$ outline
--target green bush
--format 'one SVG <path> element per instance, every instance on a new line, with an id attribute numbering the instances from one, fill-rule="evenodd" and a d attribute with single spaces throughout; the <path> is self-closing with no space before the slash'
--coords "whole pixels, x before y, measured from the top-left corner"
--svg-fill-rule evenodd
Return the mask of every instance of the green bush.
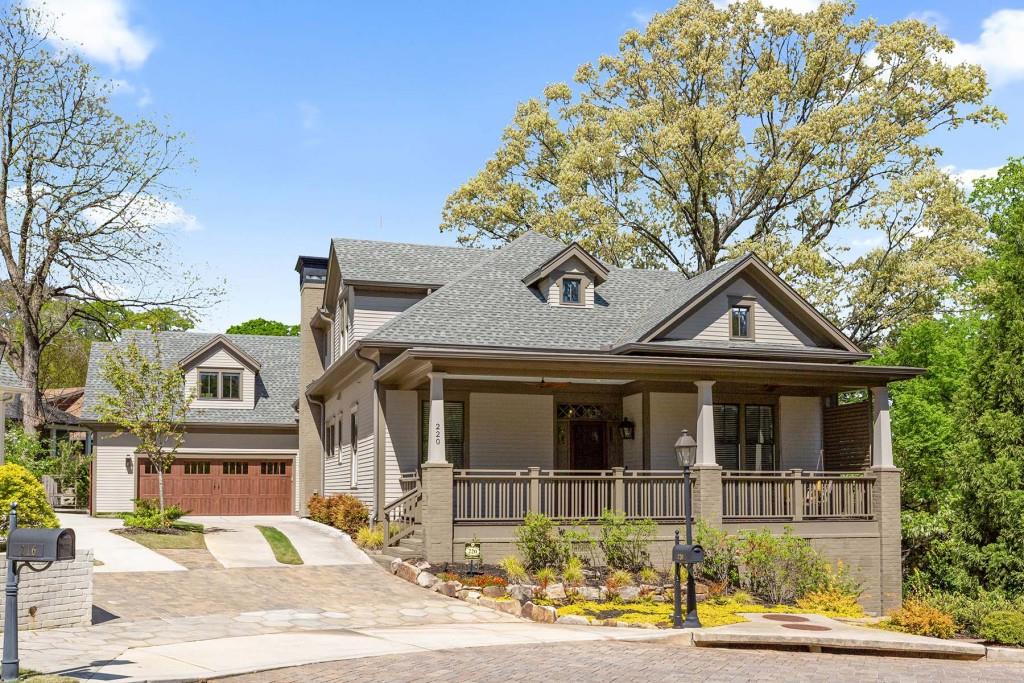
<path id="1" fill-rule="evenodd" d="M 517 528 L 515 534 L 515 544 L 529 571 L 536 571 L 548 567 L 558 569 L 562 568 L 570 554 L 568 545 L 559 532 L 553 520 L 541 513 L 527 513 L 522 525 Z"/>
<path id="2" fill-rule="evenodd" d="M 708 524 L 703 520 L 698 520 L 696 527 L 695 542 L 703 547 L 705 552 L 705 560 L 695 567 L 700 578 L 712 583 L 718 592 L 723 592 L 728 587 L 737 582 L 739 561 L 738 540 L 735 536 L 730 536 L 725 530 L 714 527 Z"/>
<path id="3" fill-rule="evenodd" d="M 1024 613 L 1016 611 L 1001 610 L 991 612 L 985 616 L 981 623 L 979 635 L 987 640 L 998 644 L 1019 646 L 1024 645 Z"/>
<path id="4" fill-rule="evenodd" d="M 315 521 L 335 527 L 352 536 L 358 533 L 359 529 L 369 525 L 369 510 L 363 502 L 354 496 L 343 494 L 328 497 L 313 495 L 308 504 L 310 518 Z"/>
<path id="5" fill-rule="evenodd" d="M 988 614 L 998 611 L 1009 611 L 1024 612 L 1024 596 L 1006 597 L 1002 592 L 981 590 L 975 597 L 962 594 L 933 591 L 923 592 L 913 596 L 938 609 L 951 615 L 955 621 L 959 631 L 973 637 L 981 637 L 982 622 Z"/>
<path id="6" fill-rule="evenodd" d="M 740 583 L 742 587 L 758 598 L 770 604 L 792 604 L 797 598 L 829 584 L 828 562 L 823 559 L 806 539 L 793 535 L 791 528 L 787 528 L 784 534 L 777 535 L 766 529 L 744 531 L 739 538 L 739 551 L 741 559 Z"/>
<path id="7" fill-rule="evenodd" d="M 605 509 L 598 520 L 601 534 L 598 544 L 604 554 L 607 565 L 611 568 L 631 572 L 637 572 L 650 565 L 649 545 L 653 542 L 656 531 L 656 523 L 650 519 L 630 520 L 624 514 Z"/>
<path id="8" fill-rule="evenodd" d="M 7 535 L 10 505 L 14 501 L 18 501 L 18 526 L 25 527 L 57 528 L 59 523 L 47 500 L 45 490 L 40 481 L 26 468 L 15 463 L 6 463 L 0 467 L 0 533 Z"/>

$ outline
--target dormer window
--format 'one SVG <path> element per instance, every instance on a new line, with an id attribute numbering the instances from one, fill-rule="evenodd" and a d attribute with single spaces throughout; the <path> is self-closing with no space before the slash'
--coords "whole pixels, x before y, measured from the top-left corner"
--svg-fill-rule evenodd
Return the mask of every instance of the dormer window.
<path id="1" fill-rule="evenodd" d="M 562 291 L 561 300 L 563 304 L 581 304 L 581 278 L 574 278 L 564 277 L 562 280 Z"/>
<path id="2" fill-rule="evenodd" d="M 241 373 L 237 371 L 199 370 L 199 398 L 206 400 L 241 400 Z"/>

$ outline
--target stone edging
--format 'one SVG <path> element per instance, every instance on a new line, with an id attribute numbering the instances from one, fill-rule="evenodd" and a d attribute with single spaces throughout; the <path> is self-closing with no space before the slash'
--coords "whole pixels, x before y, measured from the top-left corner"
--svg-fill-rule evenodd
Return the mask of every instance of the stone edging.
<path id="1" fill-rule="evenodd" d="M 411 563 L 395 557 L 390 564 L 391 573 L 402 579 L 443 595 L 490 608 L 500 612 L 542 623 L 620 627 L 661 630 L 653 624 L 629 623 L 613 619 L 593 620 L 581 615 L 557 615 L 556 608 L 531 602 L 535 592 L 540 592 L 536 586 L 512 584 L 506 588 L 495 586 L 480 589 L 463 586 L 459 581 L 442 581 L 430 571 L 431 565 L 424 561 Z M 557 586 L 561 589 L 561 584 L 554 584 L 548 591 Z M 565 596 L 563 588 L 561 595 Z"/>

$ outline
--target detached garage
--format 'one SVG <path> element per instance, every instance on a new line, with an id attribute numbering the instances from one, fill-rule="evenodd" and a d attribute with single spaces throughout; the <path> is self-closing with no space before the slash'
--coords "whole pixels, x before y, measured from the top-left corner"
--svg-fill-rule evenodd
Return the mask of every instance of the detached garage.
<path id="1" fill-rule="evenodd" d="M 154 355 L 158 342 L 164 362 L 179 365 L 194 396 L 183 442 L 169 471 L 164 474 L 166 503 L 177 504 L 190 513 L 209 515 L 266 515 L 297 514 L 301 504 L 296 495 L 299 473 L 295 471 L 297 448 L 298 338 L 195 333 L 130 331 L 118 342 L 92 346 L 83 410 L 83 424 L 94 429 L 93 512 L 117 512 L 133 510 L 135 499 L 158 497 L 157 471 L 149 461 L 136 455 L 134 437 L 118 433 L 96 420 L 96 408 L 102 395 L 110 390 L 100 375 L 101 361 L 112 348 L 135 342 L 144 353 Z"/>

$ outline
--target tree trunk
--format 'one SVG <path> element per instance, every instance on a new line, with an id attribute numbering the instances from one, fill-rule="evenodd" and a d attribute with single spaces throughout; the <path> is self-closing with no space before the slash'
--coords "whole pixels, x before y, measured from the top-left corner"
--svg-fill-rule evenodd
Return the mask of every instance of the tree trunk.
<path id="1" fill-rule="evenodd" d="M 164 492 L 164 469 L 162 466 L 157 468 L 158 480 L 158 490 L 159 508 L 161 520 L 164 520 L 165 505 Z"/>
<path id="2" fill-rule="evenodd" d="M 41 351 L 39 339 L 26 328 L 24 339 L 22 357 L 21 380 L 30 390 L 22 397 L 23 413 L 22 411 L 23 427 L 26 433 L 36 435 L 45 422 L 39 384 L 39 372 Z"/>

